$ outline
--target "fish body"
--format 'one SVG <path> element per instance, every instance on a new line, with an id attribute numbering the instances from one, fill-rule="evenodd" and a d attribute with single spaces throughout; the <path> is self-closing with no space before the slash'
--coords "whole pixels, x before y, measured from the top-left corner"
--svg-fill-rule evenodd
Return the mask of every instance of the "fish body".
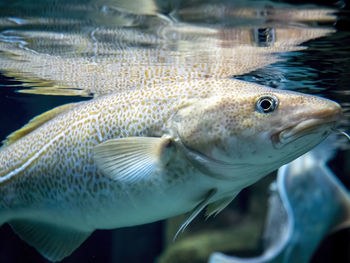
<path id="1" fill-rule="evenodd" d="M 111 93 L 88 101 L 62 106 L 35 118 L 26 126 L 9 136 L 0 151 L 0 224 L 9 222 L 16 233 L 48 259 L 56 262 L 69 255 L 96 229 L 108 229 L 149 223 L 193 210 L 192 214 L 180 229 L 184 229 L 197 214 L 206 207 L 209 215 L 220 212 L 241 190 L 282 165 L 296 158 L 312 148 L 326 137 L 339 118 L 342 109 L 334 102 L 313 96 L 275 89 L 231 79 L 215 80 L 210 79 L 185 82 L 154 88 Z"/>

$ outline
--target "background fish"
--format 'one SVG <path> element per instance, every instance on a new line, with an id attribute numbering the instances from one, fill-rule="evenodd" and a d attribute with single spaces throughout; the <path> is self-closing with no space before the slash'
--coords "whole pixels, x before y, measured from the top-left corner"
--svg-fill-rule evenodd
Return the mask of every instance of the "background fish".
<path id="1" fill-rule="evenodd" d="M 271 187 L 273 191 L 269 201 L 269 209 L 264 236 L 264 252 L 260 257 L 243 258 L 228 256 L 218 253 L 212 254 L 209 261 L 211 263 L 257 263 L 276 262 L 293 263 L 305 263 L 309 262 L 317 247 L 324 237 L 343 228 L 349 227 L 349 221 L 350 199 L 348 191 L 327 165 L 327 162 L 334 157 L 335 147 L 333 140 L 328 140 L 311 151 L 279 169 L 277 181 Z"/>

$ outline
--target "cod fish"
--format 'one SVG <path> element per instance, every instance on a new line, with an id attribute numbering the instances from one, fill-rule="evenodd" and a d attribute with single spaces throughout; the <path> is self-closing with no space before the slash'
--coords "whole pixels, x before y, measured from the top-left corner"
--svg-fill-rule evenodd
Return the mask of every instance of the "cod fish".
<path id="1" fill-rule="evenodd" d="M 218 213 L 228 205 L 242 189 L 313 148 L 330 134 L 341 116 L 341 107 L 335 102 L 314 96 L 284 90 L 280 90 L 232 79 L 206 79 L 178 83 L 160 87 L 111 93 L 88 101 L 60 106 L 33 119 L 25 126 L 8 137 L 0 151 L 0 225 L 7 222 L 22 239 L 37 249 L 43 256 L 52 261 L 59 261 L 73 252 L 96 229 L 111 229 L 148 223 L 191 211 L 190 216 L 180 228 L 179 233 L 205 208 L 208 216 Z"/>

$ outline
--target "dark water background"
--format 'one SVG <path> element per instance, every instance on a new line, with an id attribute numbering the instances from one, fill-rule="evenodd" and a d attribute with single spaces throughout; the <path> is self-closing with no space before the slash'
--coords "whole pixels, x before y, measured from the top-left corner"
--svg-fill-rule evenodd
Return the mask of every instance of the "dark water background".
<path id="1" fill-rule="evenodd" d="M 277 88 L 294 89 L 303 92 L 317 94 L 335 100 L 348 108 L 350 104 L 350 28 L 349 3 L 344 1 L 323 1 L 288 1 L 293 4 L 312 3 L 327 7 L 338 8 L 337 20 L 334 26 L 337 32 L 328 36 L 302 44 L 309 47 L 305 50 L 288 53 L 287 61 L 279 62 L 262 69 L 247 74 L 238 78 L 272 86 Z M 81 262 L 153 262 L 162 251 L 164 247 L 163 238 L 164 233 L 163 222 L 157 222 L 149 225 L 106 231 L 96 231 L 74 254 L 63 261 L 64 263 Z M 17 89 L 21 87 L 21 82 L 0 73 L 0 140 L 4 139 L 8 134 L 24 125 L 28 120 L 37 115 L 56 106 L 73 101 L 80 101 L 87 98 L 76 97 L 35 95 L 16 93 Z M 12 231 L 8 225 L 0 227 L 0 262 L 12 263 L 17 262 L 47 262 L 37 252 L 22 241 Z M 350 230 L 342 230 L 326 238 L 322 243 L 313 258 L 312 263 L 325 262 L 350 262 Z M 350 155 L 348 150 L 340 150 L 336 158 L 330 165 L 332 169 L 344 184 L 349 188 L 350 184 Z M 235 203 L 242 202 L 244 211 L 244 203 L 250 190 L 244 191 Z"/>

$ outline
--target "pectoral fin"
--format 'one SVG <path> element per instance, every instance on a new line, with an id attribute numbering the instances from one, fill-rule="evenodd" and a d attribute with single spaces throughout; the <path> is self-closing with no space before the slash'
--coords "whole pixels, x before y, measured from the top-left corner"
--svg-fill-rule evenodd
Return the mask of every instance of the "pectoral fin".
<path id="1" fill-rule="evenodd" d="M 189 217 L 182 225 L 177 232 L 174 237 L 174 241 L 175 240 L 179 233 L 184 231 L 184 230 L 199 213 L 209 204 L 212 197 L 217 193 L 217 189 L 213 189 L 209 191 L 203 201 L 198 204 L 193 211 Z"/>
<path id="2" fill-rule="evenodd" d="M 43 256 L 52 261 L 59 261 L 68 256 L 82 244 L 89 236 L 92 232 L 82 232 L 77 230 L 49 224 L 48 223 L 36 222 L 25 220 L 16 220 L 9 223 L 14 231 L 26 242 L 37 249 Z"/>
<path id="3" fill-rule="evenodd" d="M 114 139 L 106 141 L 98 145 L 93 149 L 94 159 L 98 167 L 103 173 L 104 175 L 116 180 L 121 180 L 129 182 L 134 182 L 141 179 L 146 178 L 152 174 L 156 169 L 160 168 L 169 161 L 172 152 L 171 141 L 170 137 L 163 137 L 159 138 L 149 137 L 128 137 L 126 138 Z"/>
<path id="4" fill-rule="evenodd" d="M 206 211 L 206 216 L 209 217 L 213 215 L 215 216 L 221 212 L 224 208 L 226 208 L 237 195 L 236 193 L 235 195 L 219 200 L 212 203 L 207 206 Z"/>

